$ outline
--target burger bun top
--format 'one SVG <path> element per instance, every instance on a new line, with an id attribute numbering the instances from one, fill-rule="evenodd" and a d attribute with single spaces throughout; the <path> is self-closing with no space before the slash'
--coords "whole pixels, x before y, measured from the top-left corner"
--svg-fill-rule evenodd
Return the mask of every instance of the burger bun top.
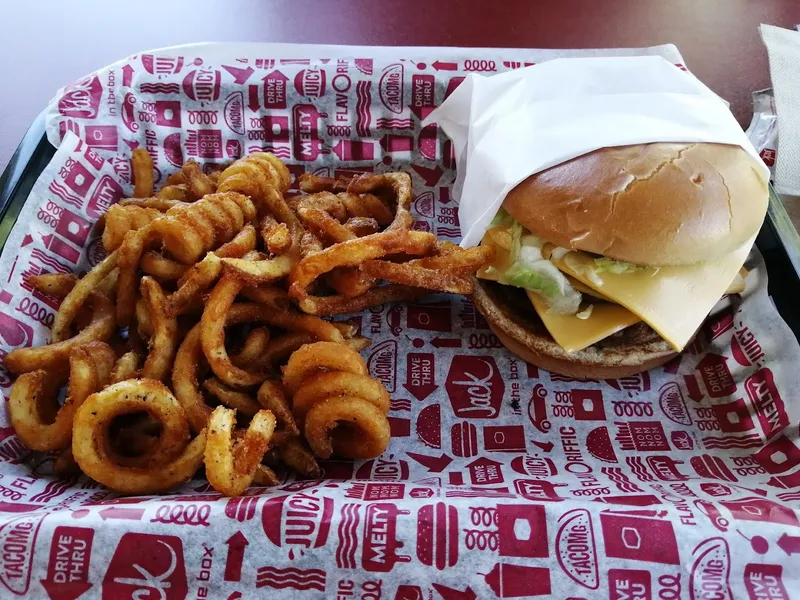
<path id="1" fill-rule="evenodd" d="M 641 145 L 605 148 L 581 156 L 531 176 L 515 187 L 504 200 L 503 207 L 527 229 L 557 246 L 599 254 L 615 260 L 650 266 L 686 265 L 718 259 L 734 251 L 758 232 L 767 210 L 768 187 L 753 158 L 738 146 L 704 143 L 653 143 Z"/>

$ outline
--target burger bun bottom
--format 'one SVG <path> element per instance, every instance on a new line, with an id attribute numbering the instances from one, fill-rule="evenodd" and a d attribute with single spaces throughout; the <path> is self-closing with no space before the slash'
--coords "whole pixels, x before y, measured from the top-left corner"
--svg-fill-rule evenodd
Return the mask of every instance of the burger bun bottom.
<path id="1" fill-rule="evenodd" d="M 664 364 L 679 355 L 672 347 L 647 325 L 641 322 L 627 328 L 585 349 L 569 354 L 555 342 L 546 329 L 522 290 L 488 281 L 476 279 L 473 300 L 476 308 L 486 319 L 491 330 L 505 347 L 525 361 L 548 371 L 577 379 L 616 379 L 632 375 Z"/>

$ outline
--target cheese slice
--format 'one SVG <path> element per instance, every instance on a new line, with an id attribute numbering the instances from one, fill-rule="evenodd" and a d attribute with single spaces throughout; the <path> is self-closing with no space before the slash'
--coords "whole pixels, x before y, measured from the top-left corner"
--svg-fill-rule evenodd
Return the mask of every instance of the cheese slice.
<path id="1" fill-rule="evenodd" d="M 593 305 L 592 311 L 587 319 L 580 319 L 574 315 L 560 315 L 551 311 L 543 298 L 531 290 L 525 290 L 534 308 L 552 337 L 566 352 L 571 353 L 581 350 L 641 320 L 638 317 L 620 305 L 609 303 L 598 303 Z M 483 243 L 493 245 L 496 250 L 495 257 L 490 265 L 483 266 L 477 273 L 478 278 L 497 281 L 498 275 L 508 269 L 511 263 L 509 250 L 495 243 L 488 233 Z M 567 274 L 570 284 L 581 293 L 605 300 L 604 295 Z"/>
<path id="2" fill-rule="evenodd" d="M 737 294 L 743 292 L 745 288 L 745 279 L 749 273 L 745 267 L 742 267 L 733 280 L 730 284 L 725 293 L 728 294 Z"/>
<path id="3" fill-rule="evenodd" d="M 624 307 L 617 304 L 603 302 L 592 304 L 592 310 L 587 319 L 581 319 L 574 315 L 559 315 L 550 310 L 546 302 L 537 293 L 525 290 L 537 313 L 554 340 L 568 353 L 577 352 L 627 327 L 642 320 Z"/>
<path id="4" fill-rule="evenodd" d="M 592 256 L 581 251 L 571 251 L 559 259 L 552 259 L 558 268 L 604 296 L 628 309 L 648 324 L 679 352 L 686 345 L 713 307 L 726 291 L 746 260 L 756 236 L 729 255 L 719 260 L 693 265 L 640 270 L 619 274 L 598 270 Z"/>
<path id="5" fill-rule="evenodd" d="M 497 232 L 503 233 L 507 231 L 507 228 L 501 228 L 497 227 L 488 230 L 482 241 L 482 245 L 489 245 L 495 247 L 495 254 L 491 262 L 486 264 L 477 271 L 476 276 L 488 280 L 497 281 L 499 273 L 505 272 L 511 265 L 511 258 L 510 247 L 506 249 L 505 245 L 499 245 L 495 243 L 494 234 Z"/>
<path id="6" fill-rule="evenodd" d="M 573 277 L 565 273 L 564 273 L 567 279 L 574 289 L 583 294 L 609 302 L 610 300 L 598 291 L 591 288 L 585 285 L 580 281 Z"/>
<path id="7" fill-rule="evenodd" d="M 559 259 L 551 256 L 551 261 L 566 275 L 571 285 L 583 294 L 605 300 L 608 304 L 595 304 L 589 319 L 579 319 L 572 315 L 559 315 L 549 311 L 546 302 L 535 293 L 526 291 L 534 307 L 553 338 L 568 352 L 575 352 L 643 319 L 678 351 L 683 348 L 718 300 L 724 294 L 741 292 L 744 286 L 742 277 L 747 273 L 742 266 L 753 243 L 754 238 L 729 256 L 712 263 L 679 267 L 650 268 L 619 274 L 598 270 L 593 256 L 579 251 L 571 251 Z M 480 278 L 497 281 L 499 275 L 511 266 L 508 226 L 488 229 L 482 243 L 494 246 L 496 251 L 492 264 L 484 266 L 475 274 Z"/>

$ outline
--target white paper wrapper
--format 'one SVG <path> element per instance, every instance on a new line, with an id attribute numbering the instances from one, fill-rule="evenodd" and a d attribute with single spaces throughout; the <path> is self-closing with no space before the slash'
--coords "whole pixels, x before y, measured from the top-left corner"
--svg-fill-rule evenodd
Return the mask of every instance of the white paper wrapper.
<path id="1" fill-rule="evenodd" d="M 771 79 L 774 92 L 775 109 L 780 118 L 778 122 L 780 149 L 775 168 L 775 188 L 778 193 L 800 197 L 800 119 L 800 50 L 800 32 L 764 24 L 758 28 L 768 54 Z"/>
<path id="2" fill-rule="evenodd" d="M 655 142 L 707 142 L 739 145 L 752 155 L 768 179 L 768 170 L 723 101 L 691 74 L 659 56 L 599 57 L 557 59 L 500 75 L 488 77 L 472 74 L 426 121 L 438 123 L 453 141 L 458 169 L 454 192 L 458 201 L 463 246 L 477 245 L 508 192 L 528 176 L 599 148 Z"/>
<path id="3" fill-rule="evenodd" d="M 374 308 L 354 317 L 373 344 L 363 354 L 371 372 L 390 390 L 393 440 L 383 457 L 367 462 L 324 461 L 324 480 L 298 482 L 290 475 L 276 488 L 251 488 L 245 497 L 224 499 L 199 478 L 169 495 L 121 498 L 82 476 L 56 480 L 51 474 L 53 456 L 27 452 L 0 413 L 0 597 L 75 599 L 289 598 L 303 600 L 455 600 L 532 597 L 617 598 L 757 598 L 767 584 L 773 598 L 786 598 L 798 585 L 800 478 L 799 406 L 792 400 L 800 384 L 800 347 L 769 301 L 764 263 L 755 251 L 746 265 L 751 271 L 742 300 L 722 308 L 703 327 L 702 340 L 666 367 L 619 380 L 577 382 L 530 367 L 503 349 L 467 297 L 432 296 L 420 302 Z M 163 182 L 179 158 L 194 158 L 205 164 L 227 160 L 255 145 L 283 153 L 294 174 L 311 171 L 326 175 L 398 168 L 410 171 L 417 196 L 412 208 L 418 227 L 458 241 L 458 218 L 451 193 L 455 173 L 448 140 L 420 122 L 468 72 L 483 68 L 502 72 L 577 51 L 486 49 L 350 48 L 224 44 L 186 47 L 144 53 L 112 65 L 59 92 L 49 110 L 48 132 L 58 151 L 35 185 L 0 258 L 0 353 L 47 341 L 56 301 L 31 291 L 25 277 L 43 271 L 86 269 L 102 257 L 90 226 L 102 209 L 129 189 L 129 156 L 137 143 L 151 150 Z M 618 52 L 660 54 L 680 64 L 674 46 Z M 0 389 L 8 396 L 11 380 L 0 370 Z"/>

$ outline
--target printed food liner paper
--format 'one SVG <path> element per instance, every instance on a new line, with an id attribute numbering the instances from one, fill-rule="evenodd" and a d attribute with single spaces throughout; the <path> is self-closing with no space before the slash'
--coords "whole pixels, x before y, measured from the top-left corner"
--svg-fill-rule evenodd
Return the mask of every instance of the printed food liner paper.
<path id="1" fill-rule="evenodd" d="M 739 145 L 753 157 L 766 181 L 770 173 L 725 103 L 692 74 L 659 56 L 593 57 L 553 60 L 491 77 L 471 73 L 453 94 L 425 121 L 438 123 L 453 142 L 458 168 L 458 177 L 453 187 L 459 210 L 463 246 L 477 246 L 507 194 L 528 176 L 600 148 L 655 142 L 706 142 Z"/>
<path id="2" fill-rule="evenodd" d="M 432 296 L 421 302 L 374 308 L 355 317 L 373 345 L 363 353 L 373 374 L 392 392 L 392 442 L 383 457 L 365 462 L 326 461 L 324 481 L 287 480 L 275 489 L 253 488 L 246 497 L 224 499 L 200 479 L 167 496 L 120 498 L 87 478 L 54 479 L 50 474 L 53 457 L 25 451 L 3 413 L 0 461 L 0 591 L 4 597 L 177 599 L 257 597 L 395 599 L 560 598 L 786 598 L 798 585 L 796 568 L 800 546 L 800 458 L 798 390 L 798 345 L 767 297 L 765 264 L 754 251 L 743 299 L 722 304 L 701 330 L 700 341 L 663 368 L 620 380 L 575 381 L 537 370 L 504 350 L 466 297 Z M 414 178 L 416 226 L 457 242 L 460 224 L 450 190 L 455 177 L 452 146 L 435 125 L 420 123 L 470 71 L 499 72 L 570 53 L 559 51 L 221 45 L 176 48 L 130 57 L 61 90 L 48 110 L 48 136 L 59 149 L 35 186 L 0 259 L 2 351 L 46 342 L 56 306 L 53 299 L 32 292 L 25 282 L 29 273 L 84 270 L 101 260 L 102 251 L 91 225 L 110 204 L 131 191 L 129 157 L 134 146 L 147 147 L 159 168 L 159 182 L 189 157 L 210 165 L 266 148 L 291 163 L 294 175 L 308 170 L 327 175 L 403 168 Z M 674 46 L 620 53 L 657 54 L 681 63 Z M 5 374 L 1 384 L 6 398 L 12 381 Z"/>

